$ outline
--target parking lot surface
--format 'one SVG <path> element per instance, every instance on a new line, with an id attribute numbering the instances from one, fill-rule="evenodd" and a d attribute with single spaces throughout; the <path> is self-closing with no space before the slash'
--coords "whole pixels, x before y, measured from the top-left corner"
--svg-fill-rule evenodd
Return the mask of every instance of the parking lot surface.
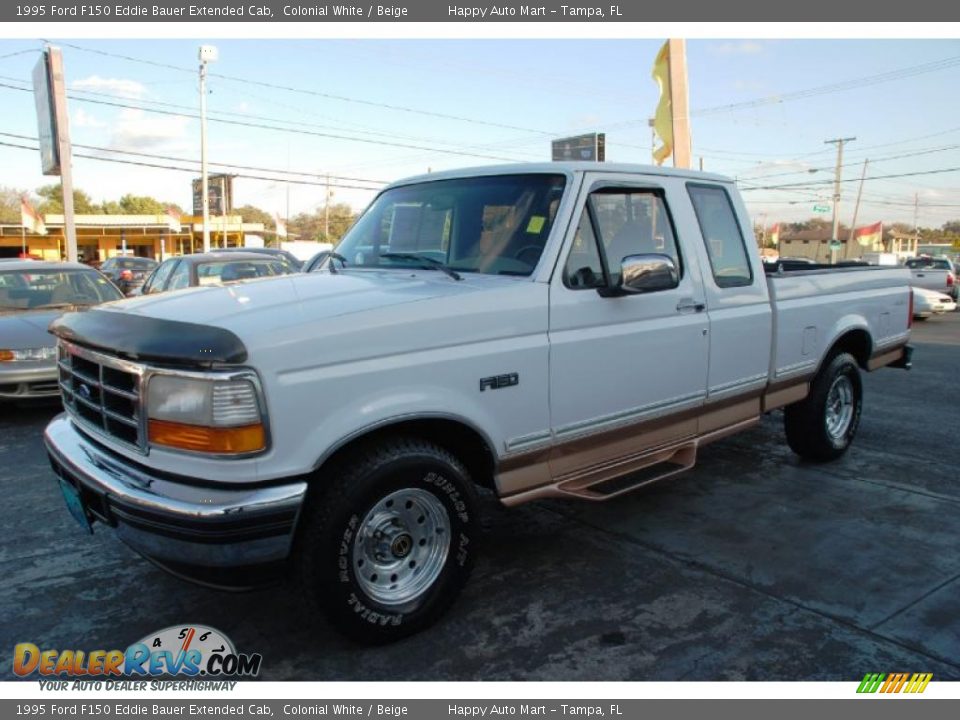
<path id="1" fill-rule="evenodd" d="M 0 575 L 0 677 L 11 679 L 12 648 L 17 641 L 58 648 L 121 649 L 152 631 L 182 623 L 208 624 L 227 633 L 239 651 L 263 653 L 262 680 L 856 680 L 868 672 L 933 672 L 935 679 L 960 679 L 960 486 L 957 430 L 960 425 L 960 312 L 914 325 L 914 371 L 882 370 L 865 376 L 865 405 L 858 437 L 844 459 L 824 466 L 801 463 L 785 446 L 780 413 L 768 416 L 756 429 L 705 448 L 694 471 L 607 503 L 544 502 L 507 510 L 488 497 L 484 552 L 470 583 L 449 614 L 432 629 L 392 646 L 369 648 L 347 642 L 320 618 L 310 617 L 291 588 L 231 594 L 191 586 L 160 571 L 129 550 L 100 525 L 94 537 L 84 535 L 65 508 L 44 452 L 40 434 L 57 407 L 0 407 Z"/>

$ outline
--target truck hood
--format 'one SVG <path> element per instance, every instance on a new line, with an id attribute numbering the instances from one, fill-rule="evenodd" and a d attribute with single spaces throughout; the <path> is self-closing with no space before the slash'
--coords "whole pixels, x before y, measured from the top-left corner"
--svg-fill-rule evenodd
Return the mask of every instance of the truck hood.
<path id="1" fill-rule="evenodd" d="M 454 296 L 518 282 L 510 279 L 474 274 L 463 274 L 460 282 L 436 271 L 364 270 L 334 274 L 322 273 L 298 274 L 221 286 L 210 286 L 130 299 L 103 309 L 107 312 L 121 312 L 164 320 L 186 320 L 192 323 L 217 326 L 236 332 L 269 318 L 270 324 L 324 319 L 443 296 Z"/>
<path id="2" fill-rule="evenodd" d="M 318 339 L 327 340 L 324 356 L 363 357 L 389 338 L 394 351 L 402 351 L 395 333 L 403 327 L 421 329 L 428 325 L 437 331 L 436 342 L 488 338 L 509 330 L 514 321 L 507 320 L 499 307 L 545 308 L 545 303 L 507 301 L 504 305 L 481 300 L 497 290 L 529 296 L 537 284 L 524 279 L 464 273 L 460 282 L 436 270 L 346 270 L 338 274 L 309 273 L 132 298 L 102 306 L 82 314 L 67 314 L 50 328 L 61 337 L 134 358 L 207 364 L 247 362 L 260 353 L 302 353 Z M 514 330 L 523 334 L 534 329 L 526 319 Z M 485 317 L 482 327 L 470 325 L 470 317 Z M 408 308 L 418 303 L 416 312 Z M 545 294 L 546 285 L 537 289 Z"/>

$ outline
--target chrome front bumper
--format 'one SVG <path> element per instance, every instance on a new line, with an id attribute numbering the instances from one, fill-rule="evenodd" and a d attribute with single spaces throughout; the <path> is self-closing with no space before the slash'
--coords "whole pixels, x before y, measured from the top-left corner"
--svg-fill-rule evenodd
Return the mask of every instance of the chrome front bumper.
<path id="1" fill-rule="evenodd" d="M 58 373 L 55 362 L 45 363 L 36 362 L 18 363 L 0 363 L 0 400 L 11 400 L 54 397 L 59 396 Z"/>
<path id="2" fill-rule="evenodd" d="M 227 487 L 202 487 L 181 482 L 121 457 L 93 441 L 75 427 L 65 413 L 52 420 L 45 430 L 44 439 L 54 471 L 60 479 L 77 489 L 91 519 L 113 527 L 124 542 L 142 554 L 168 568 L 237 568 L 260 566 L 287 558 L 290 553 L 297 516 L 308 486 L 302 481 L 277 486 L 249 488 L 238 485 Z M 181 570 L 177 573 L 192 576 L 196 574 Z"/>

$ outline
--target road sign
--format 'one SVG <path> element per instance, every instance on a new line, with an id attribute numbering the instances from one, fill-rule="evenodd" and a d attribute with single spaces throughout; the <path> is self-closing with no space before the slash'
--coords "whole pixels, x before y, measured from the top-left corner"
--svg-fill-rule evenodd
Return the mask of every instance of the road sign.
<path id="1" fill-rule="evenodd" d="M 553 140 L 551 144 L 553 161 L 577 160 L 588 161 L 605 161 L 605 133 L 592 133 L 583 135 Z"/>
<path id="2" fill-rule="evenodd" d="M 839 251 L 842 247 L 842 243 L 838 240 L 831 240 L 829 244 L 829 248 L 833 251 Z"/>
<path id="3" fill-rule="evenodd" d="M 829 206 L 823 205 L 813 205 L 813 211 L 819 213 L 828 213 L 830 210 Z"/>

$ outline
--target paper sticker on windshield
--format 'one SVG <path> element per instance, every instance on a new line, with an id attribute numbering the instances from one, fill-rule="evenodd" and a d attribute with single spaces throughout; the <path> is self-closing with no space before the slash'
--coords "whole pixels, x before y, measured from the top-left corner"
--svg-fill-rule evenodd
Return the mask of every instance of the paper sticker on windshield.
<path id="1" fill-rule="evenodd" d="M 535 215 L 531 217 L 525 232 L 531 234 L 539 234 L 543 229 L 546 219 L 544 216 Z"/>

